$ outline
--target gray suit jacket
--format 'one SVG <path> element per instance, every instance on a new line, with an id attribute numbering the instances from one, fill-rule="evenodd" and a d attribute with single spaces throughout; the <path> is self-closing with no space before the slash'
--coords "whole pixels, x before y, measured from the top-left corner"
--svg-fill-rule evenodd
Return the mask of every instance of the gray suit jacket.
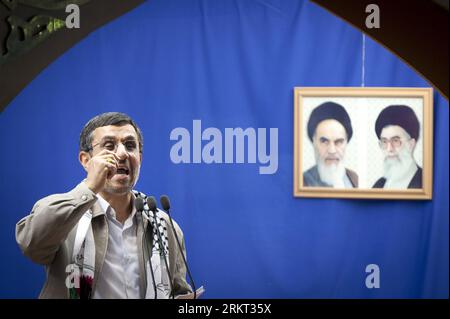
<path id="1" fill-rule="evenodd" d="M 324 183 L 320 178 L 317 165 L 316 165 L 306 171 L 303 175 L 303 185 L 308 187 L 331 187 L 331 185 Z M 356 188 L 358 187 L 358 175 L 353 171 L 349 169 L 346 169 L 346 174 L 350 181 L 353 187 Z"/>
<path id="2" fill-rule="evenodd" d="M 24 254 L 36 263 L 44 265 L 46 269 L 47 279 L 38 298 L 69 298 L 68 290 L 65 284 L 67 275 L 66 268 L 71 262 L 75 235 L 78 222 L 86 211 L 91 209 L 93 214 L 92 225 L 94 240 L 96 244 L 95 259 L 95 270 L 93 288 L 94 293 L 97 279 L 102 268 L 105 257 L 108 239 L 108 226 L 105 214 L 98 203 L 96 195 L 83 182 L 67 193 L 51 195 L 40 200 L 35 204 L 30 214 L 19 221 L 16 226 L 16 240 Z M 163 213 L 163 217 L 168 225 L 169 256 L 170 272 L 173 278 L 173 288 L 175 296 L 193 291 L 186 281 L 186 268 L 176 242 L 167 214 Z M 148 254 L 151 242 L 144 242 L 144 229 L 151 232 L 151 227 L 147 227 L 149 223 L 144 218 L 144 226 L 139 220 L 137 230 L 138 240 L 141 244 L 138 249 L 140 269 L 140 285 L 141 297 L 144 297 L 147 286 L 145 266 L 149 258 Z M 179 226 L 174 222 L 176 232 L 181 242 L 184 254 L 186 254 L 183 235 Z M 149 233 L 147 238 L 154 238 Z M 139 214 L 137 218 L 142 218 Z"/>

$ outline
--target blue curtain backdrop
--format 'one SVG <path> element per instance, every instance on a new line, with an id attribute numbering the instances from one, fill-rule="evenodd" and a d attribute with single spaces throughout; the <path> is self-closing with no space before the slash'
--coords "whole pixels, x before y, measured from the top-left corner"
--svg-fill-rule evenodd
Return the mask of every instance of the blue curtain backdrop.
<path id="1" fill-rule="evenodd" d="M 136 119 L 145 134 L 144 160 L 137 189 L 158 196 L 165 193 L 171 195 L 174 216 L 184 230 L 191 269 L 198 285 L 203 284 L 207 290 L 205 298 L 233 297 L 280 298 L 398 298 L 448 298 L 449 240 L 448 102 L 439 94 L 435 94 L 434 192 L 432 201 L 402 201 L 293 198 L 293 86 L 361 86 L 362 33 L 309 1 L 287 0 L 210 1 L 190 0 L 152 0 L 96 31 L 55 61 L 22 91 L 0 116 L 2 221 L 0 236 L 3 252 L 0 268 L 0 298 L 37 297 L 46 276 L 42 268 L 23 257 L 15 241 L 15 223 L 29 212 L 35 201 L 49 194 L 68 191 L 84 178 L 84 172 L 77 160 L 77 146 L 80 130 L 87 120 L 103 111 L 123 111 Z M 192 131 L 192 119 L 201 119 L 203 127 L 228 127 L 279 128 L 279 168 L 274 175 L 259 175 L 258 164 L 173 164 L 170 159 L 170 133 L 173 128 L 184 127 Z M 422 87 L 430 85 L 395 56 L 367 38 L 365 86 Z M 379 265 L 381 272 L 381 289 L 367 289 L 365 267 L 373 263 Z"/>

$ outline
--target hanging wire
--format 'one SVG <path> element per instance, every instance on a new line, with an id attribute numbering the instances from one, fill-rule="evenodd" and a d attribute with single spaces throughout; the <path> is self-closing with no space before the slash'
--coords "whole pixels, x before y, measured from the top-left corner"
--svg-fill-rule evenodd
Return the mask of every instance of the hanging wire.
<path id="1" fill-rule="evenodd" d="M 364 87 L 365 85 L 365 54 L 366 38 L 365 33 L 362 33 L 362 56 L 361 81 L 361 87 Z"/>

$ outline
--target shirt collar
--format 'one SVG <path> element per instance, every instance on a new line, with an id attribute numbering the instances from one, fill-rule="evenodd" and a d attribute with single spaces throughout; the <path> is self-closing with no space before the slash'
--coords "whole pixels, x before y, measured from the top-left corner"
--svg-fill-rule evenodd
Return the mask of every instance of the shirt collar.
<path id="1" fill-rule="evenodd" d="M 103 212 L 108 216 L 114 219 L 115 220 L 116 219 L 115 212 L 114 210 L 106 200 L 99 194 L 97 194 L 98 202 Z M 132 208 L 132 210 L 130 216 L 127 220 L 131 218 L 132 222 L 137 211 L 135 206 L 134 203 L 135 199 L 135 195 L 131 192 Z"/>

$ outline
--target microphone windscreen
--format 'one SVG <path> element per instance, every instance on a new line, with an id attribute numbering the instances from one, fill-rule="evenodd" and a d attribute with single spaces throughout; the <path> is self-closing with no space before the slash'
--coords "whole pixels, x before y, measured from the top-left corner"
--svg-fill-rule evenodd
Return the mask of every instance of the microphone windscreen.
<path id="1" fill-rule="evenodd" d="M 144 210 L 144 201 L 143 199 L 138 197 L 138 198 L 135 199 L 134 203 L 136 210 L 136 211 L 141 212 Z"/>
<path id="2" fill-rule="evenodd" d="M 162 206 L 163 210 L 168 211 L 170 208 L 170 204 L 169 197 L 166 195 L 162 195 L 160 198 L 160 202 Z"/>
<path id="3" fill-rule="evenodd" d="M 155 212 L 157 209 L 157 205 L 155 197 L 151 196 L 150 196 L 148 197 L 147 198 L 147 203 L 150 211 Z"/>

